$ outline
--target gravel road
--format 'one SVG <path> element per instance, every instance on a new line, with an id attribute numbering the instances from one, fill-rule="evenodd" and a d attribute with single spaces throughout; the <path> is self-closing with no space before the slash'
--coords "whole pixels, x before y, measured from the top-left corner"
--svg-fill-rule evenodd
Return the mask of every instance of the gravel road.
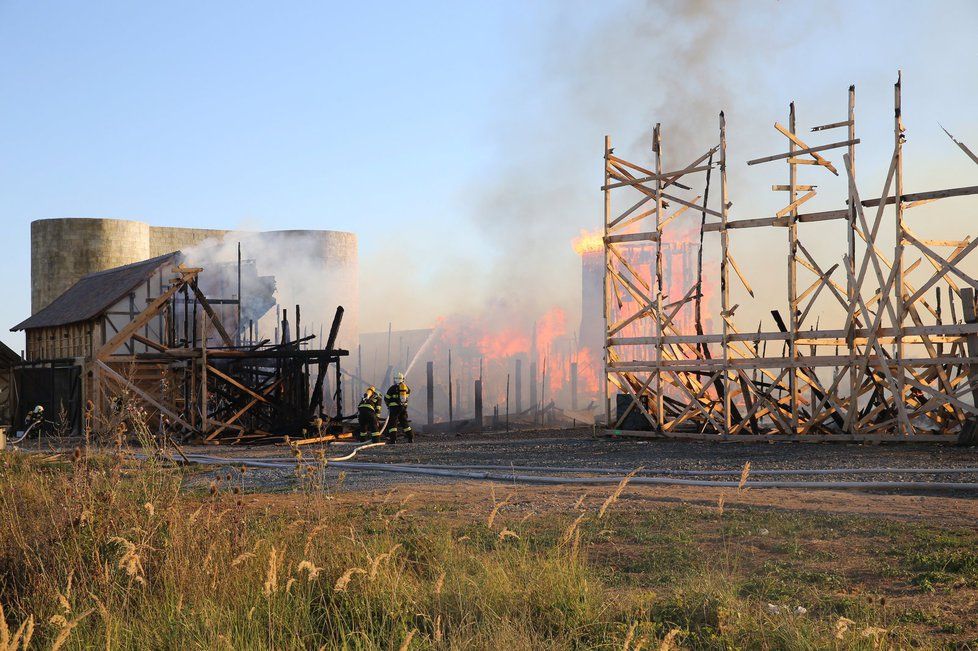
<path id="1" fill-rule="evenodd" d="M 365 449 L 353 461 L 378 463 L 464 466 L 526 466 L 618 469 L 623 474 L 641 466 L 649 473 L 662 470 L 739 471 L 749 460 L 752 473 L 774 470 L 850 468 L 935 468 L 946 469 L 978 467 L 978 449 L 928 445 L 883 445 L 782 443 L 774 444 L 731 444 L 676 441 L 595 438 L 589 430 L 568 430 L 556 436 L 554 432 L 526 433 L 504 437 L 472 436 L 467 438 L 422 436 L 414 443 Z M 454 483 L 457 479 L 382 472 L 364 469 L 342 469 L 326 466 L 327 483 L 341 481 L 345 490 L 373 490 L 404 483 Z M 978 473 L 949 473 L 915 474 L 892 472 L 888 473 L 844 473 L 827 476 L 805 475 L 791 476 L 791 480 L 978 482 Z M 187 453 L 233 458 L 282 459 L 290 457 L 289 449 L 281 446 L 219 448 L 197 446 L 186 448 Z M 248 469 L 249 487 L 270 490 L 287 490 L 295 485 L 295 471 L 290 468 L 277 469 Z M 322 454 L 330 458 L 348 454 L 355 446 L 350 443 L 337 443 L 329 446 L 303 446 L 304 458 L 313 459 Z M 707 474 L 696 478 L 730 480 L 729 476 Z M 549 474 L 543 470 L 531 474 Z"/>

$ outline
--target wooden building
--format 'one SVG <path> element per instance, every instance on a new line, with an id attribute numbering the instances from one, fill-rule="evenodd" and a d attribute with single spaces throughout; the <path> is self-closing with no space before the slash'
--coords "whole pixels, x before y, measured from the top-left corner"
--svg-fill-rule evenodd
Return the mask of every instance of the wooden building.
<path id="1" fill-rule="evenodd" d="M 233 272 L 238 284 L 234 297 L 209 300 L 197 283 L 202 269 L 184 267 L 179 251 L 85 276 L 47 306 L 11 330 L 26 332 L 26 360 L 13 368 L 13 426 L 21 424 L 27 411 L 39 403 L 65 433 L 81 431 L 84 405 L 89 405 L 93 429 L 105 434 L 132 419 L 131 406 L 145 413 L 141 419 L 156 433 L 212 443 L 303 435 L 312 423 L 337 422 L 342 419 L 339 358 L 349 353 L 333 348 L 344 309 L 339 307 L 324 350 L 311 347 L 312 336 L 300 337 L 298 320 L 294 339 L 290 339 L 288 321 L 282 321 L 283 341 L 240 341 L 240 266 Z M 332 363 L 336 376 L 336 410 L 330 417 L 324 409 L 326 372 Z"/>

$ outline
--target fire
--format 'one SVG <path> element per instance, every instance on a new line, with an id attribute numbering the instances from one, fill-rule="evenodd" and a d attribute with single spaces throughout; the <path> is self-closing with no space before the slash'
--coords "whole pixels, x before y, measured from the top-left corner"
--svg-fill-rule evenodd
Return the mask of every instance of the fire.
<path id="1" fill-rule="evenodd" d="M 539 358 L 541 357 L 549 350 L 556 339 L 566 334 L 566 314 L 560 307 L 553 307 L 538 320 L 536 326 L 536 346 Z"/>
<path id="2" fill-rule="evenodd" d="M 501 331 L 484 333 L 478 341 L 477 347 L 481 355 L 488 359 L 493 360 L 512 357 L 518 354 L 527 352 L 529 348 L 529 337 L 524 333 L 512 328 L 507 328 Z"/>
<path id="3" fill-rule="evenodd" d="M 601 251 L 603 248 L 603 237 L 600 231 L 588 231 L 581 229 L 580 235 L 572 240 L 572 246 L 574 251 L 580 255 L 592 252 Z"/>

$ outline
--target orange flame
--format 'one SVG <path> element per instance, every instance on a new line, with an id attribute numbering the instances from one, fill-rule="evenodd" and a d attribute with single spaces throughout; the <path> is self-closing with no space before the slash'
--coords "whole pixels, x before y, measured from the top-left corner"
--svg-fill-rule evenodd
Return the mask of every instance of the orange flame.
<path id="1" fill-rule="evenodd" d="M 603 237 L 600 231 L 588 231 L 581 229 L 580 235 L 572 240 L 572 246 L 575 252 L 581 255 L 591 252 L 601 251 L 603 248 Z"/>

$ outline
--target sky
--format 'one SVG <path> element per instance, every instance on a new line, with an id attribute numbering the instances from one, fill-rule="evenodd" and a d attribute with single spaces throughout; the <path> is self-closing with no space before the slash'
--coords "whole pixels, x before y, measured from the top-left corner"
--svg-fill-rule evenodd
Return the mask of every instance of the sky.
<path id="1" fill-rule="evenodd" d="M 355 231 L 361 247 L 361 330 L 424 327 L 455 311 L 474 313 L 501 300 L 531 317 L 553 303 L 573 305 L 579 291 L 579 263 L 568 242 L 575 234 L 601 225 L 602 139 L 610 133 L 619 153 L 647 163 L 650 126 L 660 121 L 675 162 L 715 141 L 717 112 L 726 110 L 734 218 L 767 216 L 780 207 L 768 186 L 784 181 L 782 168 L 746 168 L 744 160 L 782 151 L 783 139 L 772 128 L 795 99 L 802 125 L 844 120 L 848 85 L 856 84 L 861 143 L 857 162 L 869 194 L 880 184 L 892 147 L 892 84 L 903 71 L 908 192 L 977 184 L 978 170 L 946 139 L 937 122 L 978 150 L 978 44 L 978 2 L 910 2 L 667 1 L 414 2 L 41 2 L 0 0 L 0 218 L 6 245 L 0 260 L 0 323 L 14 325 L 30 312 L 30 221 L 58 217 L 111 217 L 167 225 L 236 229 L 327 229 Z M 772 301 L 784 291 L 766 273 L 771 242 L 735 237 L 738 261 Z M 975 234 L 976 201 L 929 214 L 922 224 Z M 839 207 L 846 193 L 830 181 L 812 209 Z M 20 351 L 23 336 L 3 329 L 0 339 Z M 817 247 L 836 247 L 827 235 Z"/>

